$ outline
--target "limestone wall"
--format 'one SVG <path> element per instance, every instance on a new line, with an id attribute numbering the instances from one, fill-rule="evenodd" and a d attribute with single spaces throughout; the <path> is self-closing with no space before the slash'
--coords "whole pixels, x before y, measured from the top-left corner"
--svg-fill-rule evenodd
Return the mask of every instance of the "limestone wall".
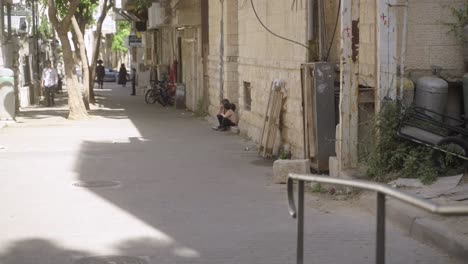
<path id="1" fill-rule="evenodd" d="M 462 43 L 452 34 L 447 33 L 451 29 L 445 24 L 456 21 L 451 12 L 451 7 L 461 7 L 465 1 L 461 0 L 409 0 L 408 19 L 408 31 L 406 59 L 406 67 L 407 74 L 414 78 L 422 74 L 430 74 L 432 65 L 441 66 L 446 74 L 460 76 L 463 72 Z M 362 84 L 375 85 L 375 0 L 361 0 L 360 41 L 360 72 Z M 397 12 L 398 24 L 398 55 L 400 54 L 401 44 L 401 33 L 403 25 L 402 7 L 393 7 L 398 8 Z M 402 4 L 403 0 L 398 3 Z"/>
<path id="2" fill-rule="evenodd" d="M 178 25 L 182 26 L 187 25 L 200 25 L 201 23 L 200 10 L 201 7 L 200 0 L 186 0 L 182 1 L 179 1 L 178 5 L 172 20 L 172 24 L 176 26 Z M 171 2 L 175 2 L 177 1 L 173 1 Z"/>
<path id="3" fill-rule="evenodd" d="M 216 0 L 209 0 L 209 44 L 208 67 L 208 75 L 209 112 L 214 115 L 219 108 L 219 103 L 221 98 L 227 98 L 236 103 L 238 102 L 238 60 L 238 1 Z"/>
<path id="4" fill-rule="evenodd" d="M 211 114 L 216 114 L 221 96 L 237 104 L 237 108 L 240 115 L 240 131 L 256 141 L 260 139 L 266 110 L 271 82 L 276 79 L 281 79 L 286 82 L 287 96 L 283 111 L 282 122 L 282 143 L 289 143 L 294 154 L 299 157 L 302 152 L 302 126 L 300 72 L 300 65 L 307 60 L 307 50 L 303 47 L 280 39 L 267 32 L 260 24 L 255 16 L 249 1 L 224 1 L 214 0 L 209 2 L 209 47 L 208 68 L 210 105 L 209 109 Z M 255 3 L 258 14 L 264 23 L 275 33 L 302 43 L 306 43 L 306 12 L 305 1 L 302 7 L 299 2 L 297 7 L 291 8 L 291 1 L 277 1 L 257 0 Z M 250 84 L 251 98 L 250 110 L 246 104 L 247 100 L 244 88 L 244 83 Z"/>
<path id="5" fill-rule="evenodd" d="M 283 110 L 282 121 L 282 143 L 289 143 L 294 156 L 302 156 L 303 135 L 302 130 L 301 94 L 300 69 L 301 64 L 307 61 L 307 50 L 303 47 L 280 39 L 267 32 L 259 23 L 249 3 L 239 6 L 239 102 L 239 110 L 241 119 L 240 126 L 241 130 L 256 141 L 260 139 L 272 81 L 276 79 L 280 79 L 286 82 L 287 96 Z M 255 1 L 257 13 L 265 24 L 274 32 L 285 37 L 306 44 L 306 7 L 299 4 L 291 8 L 291 1 L 264 1 Z M 246 104 L 247 100 L 243 82 L 250 83 L 251 99 L 250 111 Z"/>
<path id="6" fill-rule="evenodd" d="M 430 70 L 431 65 L 441 66 L 445 73 L 461 76 L 463 72 L 463 68 L 462 43 L 452 34 L 448 34 L 449 28 L 445 23 L 450 22 L 454 22 L 455 20 L 451 12 L 451 7 L 460 7 L 467 1 L 459 0 L 411 0 L 409 2 L 407 59 L 408 63 L 407 68 L 415 73 L 422 70 Z"/>

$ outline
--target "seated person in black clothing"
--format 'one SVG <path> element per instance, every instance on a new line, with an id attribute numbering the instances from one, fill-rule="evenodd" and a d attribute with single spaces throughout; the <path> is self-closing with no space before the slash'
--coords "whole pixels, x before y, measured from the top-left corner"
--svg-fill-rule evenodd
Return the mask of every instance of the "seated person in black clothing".
<path id="1" fill-rule="evenodd" d="M 224 102 L 223 106 L 223 110 L 222 113 L 218 114 L 217 117 L 219 122 L 219 126 L 213 129 L 216 130 L 222 131 L 226 131 L 232 126 L 237 126 L 238 119 L 237 114 L 234 110 L 236 109 L 235 105 L 228 102 Z"/>

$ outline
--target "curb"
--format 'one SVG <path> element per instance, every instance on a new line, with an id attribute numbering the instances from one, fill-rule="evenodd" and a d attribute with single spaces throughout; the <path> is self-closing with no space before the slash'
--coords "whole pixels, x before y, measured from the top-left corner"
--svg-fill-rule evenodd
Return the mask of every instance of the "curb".
<path id="1" fill-rule="evenodd" d="M 459 235 L 457 231 L 450 228 L 442 223 L 429 218 L 431 214 L 424 211 L 391 198 L 387 198 L 386 207 L 386 216 L 388 220 L 402 228 L 407 235 L 417 240 L 434 246 L 444 251 L 451 256 L 464 260 L 468 259 L 468 237 L 465 235 Z M 359 199 L 359 204 L 367 210 L 375 214 L 376 208 L 376 196 L 369 193 L 363 193 Z"/>

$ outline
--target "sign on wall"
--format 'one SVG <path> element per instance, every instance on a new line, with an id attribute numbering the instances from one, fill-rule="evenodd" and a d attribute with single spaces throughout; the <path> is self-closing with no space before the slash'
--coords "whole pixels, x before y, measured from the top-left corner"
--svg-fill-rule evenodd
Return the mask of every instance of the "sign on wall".
<path id="1" fill-rule="evenodd" d="M 137 36 L 138 35 L 129 35 L 128 40 L 128 46 L 131 47 L 142 47 L 142 38 Z"/>

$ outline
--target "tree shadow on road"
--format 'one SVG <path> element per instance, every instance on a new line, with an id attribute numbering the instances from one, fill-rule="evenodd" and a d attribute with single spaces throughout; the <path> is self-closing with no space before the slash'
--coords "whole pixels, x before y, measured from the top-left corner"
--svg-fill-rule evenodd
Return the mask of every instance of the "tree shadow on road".
<path id="1" fill-rule="evenodd" d="M 283 208 L 283 187 L 272 186 L 269 190 L 262 189 L 266 186 L 265 175 L 272 168 L 252 163 L 252 155 L 246 155 L 241 139 L 222 132 L 212 131 L 205 121 L 194 118 L 191 112 L 146 104 L 142 98 L 121 97 L 98 101 L 104 111 L 117 112 L 119 117 L 128 118 L 141 135 L 112 140 L 114 134 L 109 136 L 109 141 L 86 141 L 81 144 L 79 156 L 75 164 L 75 171 L 81 181 L 117 181 L 121 183 L 120 188 L 95 188 L 90 191 L 157 230 L 164 232 L 183 245 L 173 253 L 188 256 L 195 253 L 189 248 L 194 248 L 203 256 L 203 260 L 219 263 L 231 258 L 233 263 L 237 260 L 252 260 L 262 252 L 281 250 L 280 245 L 290 245 L 294 240 L 294 225 L 282 225 L 290 222 L 285 203 Z M 268 243 L 269 239 L 275 240 L 274 246 L 265 246 L 260 249 L 261 243 Z M 282 258 L 289 258 L 295 254 L 292 247 Z M 245 251 L 250 245 L 257 246 L 255 250 Z M 272 263 L 284 263 L 280 257 Z M 283 210 L 278 210 L 280 204 Z"/>
<path id="2" fill-rule="evenodd" d="M 55 242 L 49 240 L 38 238 L 34 238 L 32 239 L 22 240 L 13 243 L 6 248 L 0 256 L 0 263 L 5 264 L 61 264 L 70 263 L 71 258 L 74 256 L 85 256 L 90 254 L 82 251 L 63 248 Z"/>
<path id="3" fill-rule="evenodd" d="M 5 264 L 110 264 L 114 263 L 131 264 L 148 264 L 171 263 L 197 263 L 198 256 L 196 251 L 180 247 L 174 244 L 163 244 L 159 241 L 154 239 L 141 237 L 118 242 L 110 250 L 110 254 L 102 254 L 96 253 L 99 249 L 87 249 L 71 248 L 61 245 L 60 242 L 42 238 L 31 238 L 13 242 L 4 249 L 0 255 L 0 263 Z M 167 261 L 172 258 L 171 262 Z"/>

